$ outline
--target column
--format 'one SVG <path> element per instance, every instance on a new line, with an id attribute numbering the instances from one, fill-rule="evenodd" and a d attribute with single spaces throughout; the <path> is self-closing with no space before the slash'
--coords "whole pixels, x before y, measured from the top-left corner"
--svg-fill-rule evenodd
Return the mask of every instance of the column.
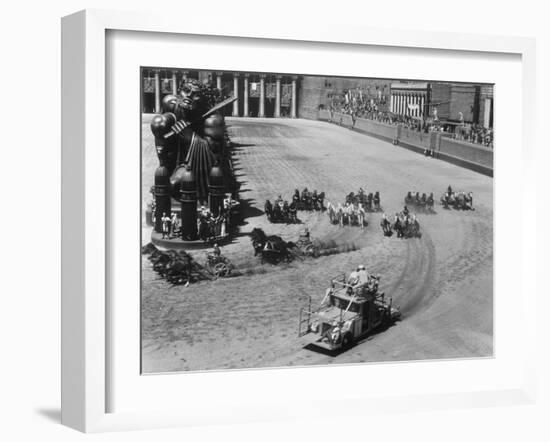
<path id="1" fill-rule="evenodd" d="M 490 127 L 490 120 L 492 103 L 492 99 L 490 98 L 485 98 L 484 103 L 484 110 L 483 125 L 486 129 Z"/>
<path id="2" fill-rule="evenodd" d="M 281 76 L 277 75 L 276 78 L 276 97 L 275 104 L 274 117 L 279 118 L 281 114 L 280 112 L 281 110 Z"/>
<path id="3" fill-rule="evenodd" d="M 184 84 L 187 80 L 189 72 L 187 71 L 183 71 L 182 74 L 182 82 L 184 82 Z"/>
<path id="4" fill-rule="evenodd" d="M 244 74 L 243 101 L 243 116 L 248 118 L 249 114 L 249 74 Z"/>
<path id="5" fill-rule="evenodd" d="M 160 84 L 159 71 L 155 69 L 154 73 L 154 77 L 155 97 L 155 110 L 156 114 L 161 112 L 161 103 Z"/>
<path id="6" fill-rule="evenodd" d="M 177 76 L 176 71 L 172 71 L 172 92 L 174 95 L 177 94 Z"/>
<path id="7" fill-rule="evenodd" d="M 296 118 L 297 114 L 297 105 L 296 101 L 297 95 L 297 77 L 293 76 L 295 77 L 292 77 L 292 83 L 291 114 L 291 118 Z"/>
<path id="8" fill-rule="evenodd" d="M 401 94 L 397 94 L 397 114 L 400 115 L 401 115 Z"/>
<path id="9" fill-rule="evenodd" d="M 223 89 L 222 88 L 222 78 L 223 72 L 217 72 L 216 75 L 216 88 L 219 90 Z"/>
<path id="10" fill-rule="evenodd" d="M 238 86 L 239 74 L 234 72 L 233 77 L 233 96 L 238 98 L 233 103 L 233 109 L 232 116 L 237 117 L 239 116 L 239 109 L 238 90 Z"/>
<path id="11" fill-rule="evenodd" d="M 265 75 L 261 73 L 260 78 L 260 89 L 259 110 L 259 115 L 257 115 L 261 118 L 265 118 Z"/>
<path id="12" fill-rule="evenodd" d="M 390 112 L 394 113 L 394 96 L 395 95 L 391 94 L 390 99 Z"/>
<path id="13" fill-rule="evenodd" d="M 397 97 L 397 105 L 396 112 L 399 116 L 401 112 L 401 96 L 398 92 Z"/>
<path id="14" fill-rule="evenodd" d="M 398 114 L 401 115 L 402 113 L 402 107 L 403 97 L 401 93 L 399 93 L 398 100 Z"/>

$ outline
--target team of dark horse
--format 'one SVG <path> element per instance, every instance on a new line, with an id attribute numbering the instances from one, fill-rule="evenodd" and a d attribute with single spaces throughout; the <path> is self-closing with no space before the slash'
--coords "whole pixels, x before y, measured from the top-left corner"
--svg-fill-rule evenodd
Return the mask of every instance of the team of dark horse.
<path id="1" fill-rule="evenodd" d="M 422 193 L 409 191 L 404 198 L 404 202 L 406 206 L 412 207 L 415 211 L 427 213 L 435 213 L 434 206 L 434 197 L 432 191 L 428 196 L 426 193 Z"/>
<path id="2" fill-rule="evenodd" d="M 288 224 L 299 223 L 297 215 L 297 205 L 293 202 L 289 203 L 287 200 L 283 200 L 280 195 L 273 203 L 270 200 L 266 200 L 264 207 L 264 211 L 268 220 L 273 223 L 284 223 Z"/>
<path id="3" fill-rule="evenodd" d="M 392 221 L 384 212 L 380 224 L 384 234 L 384 236 L 392 236 L 395 231 L 397 238 L 419 238 L 422 236 L 419 222 L 415 214 L 411 214 L 407 206 L 405 206 L 402 212 L 396 213 Z"/>
<path id="4" fill-rule="evenodd" d="M 306 257 L 318 257 L 321 253 L 319 247 L 310 237 L 309 229 L 306 227 L 303 233 L 296 242 L 290 241 L 284 241 L 279 235 L 267 235 L 261 228 L 254 228 L 251 233 L 250 236 L 254 250 L 254 256 L 260 256 L 262 263 L 265 261 L 272 263 L 285 262 L 290 262 L 296 258 L 302 259 Z"/>
<path id="5" fill-rule="evenodd" d="M 381 200 L 379 191 L 372 192 L 368 193 L 361 187 L 357 193 L 352 192 L 347 195 L 345 201 L 345 205 L 350 205 L 359 206 L 363 207 L 365 211 L 370 212 L 378 212 L 382 210 L 381 205 Z"/>
<path id="6" fill-rule="evenodd" d="M 297 210 L 314 211 L 325 211 L 324 202 L 325 196 L 325 192 L 318 193 L 316 189 L 311 192 L 305 187 L 300 194 L 299 189 L 295 189 L 294 193 L 292 197 L 292 201 L 296 206 Z"/>
<path id="7" fill-rule="evenodd" d="M 453 208 L 457 210 L 474 210 L 473 205 L 473 192 L 464 193 L 463 191 L 455 192 L 450 185 L 447 190 L 442 196 L 440 200 L 441 203 L 445 209 Z"/>
<path id="8" fill-rule="evenodd" d="M 281 195 L 276 198 L 273 203 L 267 199 L 264 205 L 264 211 L 268 220 L 273 223 L 282 223 L 291 224 L 300 222 L 297 215 L 297 210 L 312 211 L 321 211 L 325 210 L 324 204 L 325 192 L 318 193 L 316 189 L 311 193 L 306 187 L 301 193 L 296 188 L 290 202 L 283 199 Z"/>

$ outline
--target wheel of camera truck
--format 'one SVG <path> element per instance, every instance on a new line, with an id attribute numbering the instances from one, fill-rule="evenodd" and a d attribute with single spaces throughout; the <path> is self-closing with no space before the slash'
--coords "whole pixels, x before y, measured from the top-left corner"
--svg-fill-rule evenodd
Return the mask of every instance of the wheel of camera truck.
<path id="1" fill-rule="evenodd" d="M 346 333 L 343 338 L 342 343 L 342 347 L 345 349 L 351 347 L 352 343 L 352 338 L 350 333 Z"/>

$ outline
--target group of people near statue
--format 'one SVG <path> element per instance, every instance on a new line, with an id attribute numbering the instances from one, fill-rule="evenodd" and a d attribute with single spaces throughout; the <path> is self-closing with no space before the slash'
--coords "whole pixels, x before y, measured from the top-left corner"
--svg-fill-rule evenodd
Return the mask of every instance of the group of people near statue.
<path id="1" fill-rule="evenodd" d="M 428 196 L 426 192 L 421 194 L 418 192 L 408 191 L 406 195 L 404 200 L 406 205 L 414 207 L 417 210 L 427 212 L 434 212 L 434 197 L 432 191 Z"/>
<path id="2" fill-rule="evenodd" d="M 231 211 L 234 201 L 229 196 L 224 199 L 223 204 L 218 216 L 214 216 L 209 208 L 203 204 L 197 211 L 197 230 L 199 238 L 206 242 L 218 237 L 225 237 L 230 227 Z M 169 217 L 164 211 L 161 219 L 162 229 L 162 239 L 168 239 L 177 238 L 181 236 L 181 218 L 178 212 L 172 211 Z"/>
<path id="3" fill-rule="evenodd" d="M 473 205 L 473 192 L 466 193 L 463 191 L 454 191 L 449 184 L 447 191 L 442 195 L 441 199 L 441 203 L 445 209 L 453 208 L 459 210 L 474 210 Z"/>
<path id="4" fill-rule="evenodd" d="M 392 220 L 385 212 L 382 216 L 380 224 L 384 234 L 384 236 L 392 236 L 395 231 L 397 238 L 412 238 L 414 237 L 421 238 L 420 224 L 416 215 L 411 213 L 406 205 L 401 212 L 396 213 Z"/>

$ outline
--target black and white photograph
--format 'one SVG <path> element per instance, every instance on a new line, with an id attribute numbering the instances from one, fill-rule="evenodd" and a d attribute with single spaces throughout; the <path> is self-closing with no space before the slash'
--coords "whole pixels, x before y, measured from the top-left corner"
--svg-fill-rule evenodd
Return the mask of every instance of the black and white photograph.
<path id="1" fill-rule="evenodd" d="M 141 137 L 141 365 L 143 374 L 154 373 L 491 357 L 494 351 L 493 314 L 493 219 L 494 85 L 419 79 L 341 77 L 270 72 L 203 71 L 187 67 L 156 67 L 140 69 Z"/>

